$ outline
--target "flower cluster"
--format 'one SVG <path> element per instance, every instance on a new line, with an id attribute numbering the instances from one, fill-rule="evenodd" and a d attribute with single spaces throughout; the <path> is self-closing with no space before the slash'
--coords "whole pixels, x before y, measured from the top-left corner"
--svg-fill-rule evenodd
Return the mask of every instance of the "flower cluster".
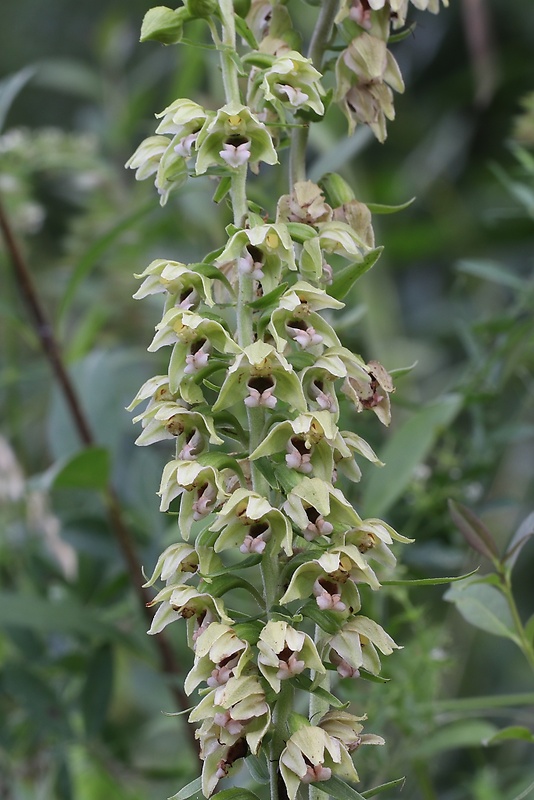
<path id="1" fill-rule="evenodd" d="M 305 179 L 294 181 L 271 215 L 254 213 L 245 197 L 247 171 L 278 162 L 277 144 L 294 125 L 325 114 L 326 96 L 318 66 L 298 52 L 287 5 L 254 1 L 237 30 L 256 46 L 239 58 L 227 56 L 236 43 L 234 6 L 230 0 L 199 5 L 190 0 L 180 21 L 161 6 L 146 25 L 168 43 L 188 16 L 211 17 L 214 43 L 219 48 L 227 96 L 225 104 L 213 112 L 188 99 L 178 99 L 161 113 L 156 135 L 144 141 L 128 163 L 141 179 L 153 174 L 162 202 L 193 173 L 216 175 L 231 184 L 234 222 L 225 245 L 195 264 L 157 259 L 142 274 L 137 299 L 160 292 L 165 302 L 149 351 L 170 347 L 169 372 L 147 380 L 130 406 L 147 405 L 135 419 L 143 424 L 138 445 L 175 439 L 175 455 L 164 468 L 159 492 L 162 512 L 177 510 L 181 541 L 164 550 L 147 585 L 165 582 L 152 603 L 157 609 L 149 632 L 154 635 L 176 620 L 185 619 L 194 662 L 184 684 L 187 695 L 200 688 L 201 697 L 189 715 L 201 747 L 203 794 L 208 798 L 236 761 L 265 752 L 282 776 L 290 800 L 295 798 L 299 785 L 327 781 L 334 775 L 351 782 L 359 779 L 350 755 L 362 744 L 383 744 L 381 737 L 362 733 L 362 718 L 340 710 L 325 688 L 330 670 L 343 679 L 356 679 L 380 672 L 380 655 L 390 654 L 397 645 L 378 623 L 361 613 L 366 592 L 379 590 L 381 573 L 396 566 L 391 543 L 407 540 L 380 519 L 362 519 L 350 501 L 350 484 L 361 479 L 360 459 L 381 463 L 369 444 L 354 431 L 341 428 L 347 412 L 372 413 L 389 425 L 392 379 L 382 365 L 350 352 L 339 340 L 332 315 L 344 307 L 343 297 L 378 257 L 368 207 L 357 201 L 339 176 L 329 176 L 319 185 Z M 392 118 L 390 88 L 403 89 L 399 69 L 386 47 L 388 28 L 404 17 L 406 3 L 357 0 L 339 3 L 335 29 L 350 40 L 338 59 L 336 92 L 353 120 L 366 121 L 381 139 L 385 137 L 384 117 Z M 319 686 L 331 703 L 309 719 L 292 712 L 306 694 L 313 696 Z M 246 65 L 246 106 L 241 101 L 238 65 Z"/>

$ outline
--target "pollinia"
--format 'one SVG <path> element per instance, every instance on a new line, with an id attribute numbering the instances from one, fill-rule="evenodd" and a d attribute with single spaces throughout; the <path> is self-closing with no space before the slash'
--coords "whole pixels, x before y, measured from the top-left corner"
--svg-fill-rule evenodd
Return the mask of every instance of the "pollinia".
<path id="1" fill-rule="evenodd" d="M 271 797 L 294 798 L 306 783 L 339 797 L 339 787 L 359 779 L 351 756 L 362 744 L 384 744 L 382 737 L 362 732 L 365 716 L 350 714 L 330 690 L 329 675 L 351 680 L 380 673 L 380 654 L 389 655 L 397 645 L 379 624 L 364 614 L 359 587 L 380 590 L 379 573 L 394 568 L 393 540 L 408 542 L 381 519 L 362 519 L 348 498 L 350 483 L 360 480 L 359 459 L 381 464 L 370 446 L 354 430 L 340 430 L 340 402 L 360 413 L 373 412 L 384 425 L 390 424 L 391 377 L 377 361 L 368 362 L 344 347 L 335 330 L 335 315 L 352 286 L 378 259 L 369 210 L 338 174 L 328 174 L 317 185 L 306 179 L 305 161 L 308 126 L 320 122 L 330 104 L 341 106 L 352 132 L 357 124 L 368 124 L 380 142 L 386 137 L 386 121 L 394 118 L 393 91 L 403 91 L 403 80 L 387 41 L 404 33 L 409 0 L 331 0 L 309 3 L 317 17 L 307 57 L 299 51 L 301 38 L 293 26 L 290 2 L 187 0 L 180 9 L 154 8 L 144 18 L 141 39 L 179 44 L 191 20 L 204 19 L 220 59 L 225 96 L 220 108 L 208 109 L 191 99 L 179 98 L 160 113 L 155 135 L 143 141 L 128 163 L 140 180 L 153 176 L 162 204 L 194 174 L 217 178 L 216 202 L 228 198 L 234 215 L 220 248 L 193 265 L 159 258 L 146 268 L 136 298 L 161 292 L 165 310 L 148 351 L 171 347 L 168 373 L 147 380 L 130 406 L 148 402 L 135 420 L 143 423 L 138 445 L 174 439 L 175 455 L 164 468 L 160 488 L 161 512 L 177 511 L 180 540 L 162 553 L 147 585 L 165 583 L 152 602 L 157 608 L 149 633 L 156 634 L 172 622 L 185 620 L 194 661 L 183 688 L 188 695 L 200 690 L 188 720 L 195 724 L 202 762 L 201 792 L 209 798 L 234 765 L 246 761 L 256 779 L 270 784 Z M 283 148 L 289 148 L 290 187 L 271 210 L 261 209 L 247 199 L 247 181 L 276 165 Z M 418 8 L 438 12 L 439 0 L 410 0 Z"/>

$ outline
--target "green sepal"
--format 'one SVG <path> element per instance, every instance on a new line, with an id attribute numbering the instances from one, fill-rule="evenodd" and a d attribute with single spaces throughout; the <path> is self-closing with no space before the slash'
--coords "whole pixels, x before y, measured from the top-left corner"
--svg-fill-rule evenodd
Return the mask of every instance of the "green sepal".
<path id="1" fill-rule="evenodd" d="M 358 279 L 371 269 L 379 258 L 384 248 L 380 246 L 366 254 L 360 262 L 356 262 L 345 268 L 336 276 L 333 282 L 327 289 L 329 295 L 336 299 L 340 300 L 346 296 L 352 288 Z"/>
<path id="2" fill-rule="evenodd" d="M 396 205 L 381 204 L 371 203 L 366 203 L 369 210 L 372 214 L 392 214 L 397 213 L 404 210 L 414 203 L 417 197 L 413 197 L 404 203 Z"/>
<path id="3" fill-rule="evenodd" d="M 140 42 L 153 41 L 157 41 L 165 45 L 175 44 L 181 42 L 183 31 L 183 24 L 192 18 L 185 8 L 174 10 L 164 6 L 158 6 L 148 10 L 143 19 L 140 37 Z"/>
<path id="4" fill-rule="evenodd" d="M 214 194 L 212 199 L 214 203 L 219 204 L 226 196 L 229 192 L 231 187 L 231 176 L 223 176 L 220 181 Z"/>
<path id="5" fill-rule="evenodd" d="M 312 620 L 318 626 L 328 634 L 334 635 L 339 632 L 345 621 L 343 617 L 335 612 L 320 609 L 315 601 L 311 600 L 301 607 L 300 611 L 302 615 Z"/>
<path id="6" fill-rule="evenodd" d="M 238 623 L 234 625 L 234 630 L 239 639 L 241 639 L 252 645 L 256 645 L 264 626 L 264 624 L 258 620 L 252 620 L 247 622 Z"/>
<path id="7" fill-rule="evenodd" d="M 311 226 L 304 223 L 292 222 L 287 222 L 286 225 L 292 239 L 298 243 L 302 243 L 317 236 L 317 231 Z"/>
<path id="8" fill-rule="evenodd" d="M 314 695 L 326 702 L 332 707 L 339 709 L 347 708 L 350 704 L 350 701 L 344 703 L 325 689 L 318 686 L 314 687 L 311 679 L 303 674 L 301 674 L 292 679 L 292 680 L 297 687 Z"/>
<path id="9" fill-rule="evenodd" d="M 288 283 L 283 283 L 273 290 L 254 301 L 248 304 L 248 307 L 255 309 L 268 309 L 278 307 L 278 300 L 283 293 L 288 289 Z"/>

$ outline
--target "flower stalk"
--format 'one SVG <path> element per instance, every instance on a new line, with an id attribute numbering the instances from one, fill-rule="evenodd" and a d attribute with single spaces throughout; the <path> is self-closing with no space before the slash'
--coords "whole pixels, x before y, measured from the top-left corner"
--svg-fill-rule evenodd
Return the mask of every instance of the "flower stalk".
<path id="1" fill-rule="evenodd" d="M 219 250 L 195 264 L 155 261 L 141 275 L 145 280 L 136 296 L 164 293 L 164 313 L 149 351 L 171 346 L 168 374 L 154 377 L 143 386 L 131 406 L 148 403 L 136 419 L 144 426 L 138 444 L 176 437 L 176 455 L 164 468 L 160 489 L 161 511 L 177 511 L 180 541 L 163 552 L 147 585 L 165 583 L 151 604 L 159 607 L 149 632 L 154 635 L 173 622 L 185 619 L 194 664 L 185 682 L 185 692 L 201 691 L 188 720 L 196 725 L 202 761 L 202 793 L 209 799 L 236 764 L 264 758 L 269 764 L 270 800 L 293 800 L 306 788 L 313 800 L 324 781 L 358 781 L 352 754 L 363 744 L 384 744 L 382 737 L 362 732 L 362 717 L 343 711 L 331 690 L 330 674 L 341 680 L 357 680 L 380 673 L 380 653 L 387 656 L 398 646 L 378 623 L 363 614 L 367 591 L 379 591 L 381 576 L 396 566 L 391 544 L 409 541 L 380 519 L 362 519 L 350 500 L 350 484 L 361 479 L 360 459 L 380 465 L 377 455 L 355 431 L 357 414 L 372 412 L 386 425 L 390 422 L 391 377 L 377 361 L 366 361 L 343 346 L 331 321 L 352 286 L 378 259 L 369 211 L 339 175 L 327 175 L 319 186 L 305 179 L 308 127 L 321 121 L 333 101 L 344 110 L 351 132 L 356 124 L 368 124 L 382 142 L 393 114 L 393 90 L 402 91 L 402 78 L 387 44 L 391 30 L 404 23 L 409 0 L 326 0 L 320 5 L 307 57 L 299 53 L 300 35 L 293 25 L 292 2 L 188 0 L 176 12 L 159 6 L 146 14 L 142 38 L 178 44 L 190 19 L 205 19 L 220 57 L 225 96 L 221 107 L 210 109 L 180 97 L 161 113 L 156 135 L 143 142 L 128 163 L 140 180 L 153 175 L 162 204 L 194 174 L 219 179 L 218 202 L 229 193 L 234 219 Z M 290 144 L 289 190 L 272 209 L 258 209 L 248 201 L 247 182 L 279 163 L 278 153 Z M 334 73 L 335 89 L 326 92 L 322 64 Z M 438 11 L 438 0 L 413 0 L 414 5 Z M 296 713 L 308 701 L 309 715 Z"/>

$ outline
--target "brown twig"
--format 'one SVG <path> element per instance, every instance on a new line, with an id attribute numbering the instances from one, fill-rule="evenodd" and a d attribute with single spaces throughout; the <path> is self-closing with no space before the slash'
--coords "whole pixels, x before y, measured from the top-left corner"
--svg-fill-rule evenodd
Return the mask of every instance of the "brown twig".
<path id="1" fill-rule="evenodd" d="M 34 284 L 31 272 L 14 233 L 9 219 L 0 201 L 0 226 L 16 280 L 23 298 L 28 308 L 32 323 L 46 358 L 50 364 L 55 377 L 60 387 L 81 442 L 86 446 L 95 446 L 95 439 L 75 388 L 64 363 L 60 347 Z M 104 491 L 109 522 L 124 560 L 131 583 L 136 593 L 144 616 L 150 625 L 153 615 L 148 605 L 152 599 L 141 583 L 142 569 L 136 553 L 131 534 L 124 520 L 123 513 L 115 491 L 111 485 Z M 181 671 L 171 647 L 165 636 L 161 632 L 154 639 L 162 671 L 167 675 L 178 675 Z M 178 709 L 185 710 L 189 707 L 189 701 L 181 687 L 171 684 L 170 689 Z M 185 726 L 195 752 L 199 752 L 191 726 Z"/>

